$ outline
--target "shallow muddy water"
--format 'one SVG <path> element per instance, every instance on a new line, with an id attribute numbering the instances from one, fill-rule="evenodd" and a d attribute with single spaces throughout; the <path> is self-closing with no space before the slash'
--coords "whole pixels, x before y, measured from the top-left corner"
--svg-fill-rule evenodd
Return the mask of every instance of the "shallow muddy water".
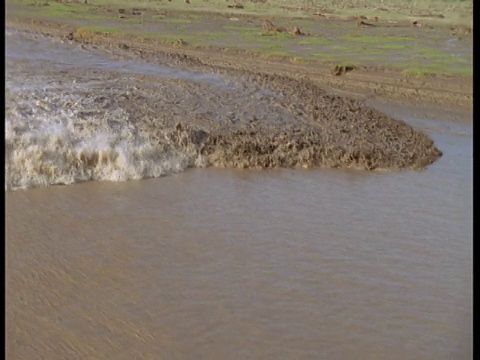
<path id="1" fill-rule="evenodd" d="M 5 31 L 8 39 L 6 50 L 6 56 L 10 59 L 35 61 L 39 63 L 40 68 L 43 62 L 54 62 L 59 70 L 77 67 L 94 69 L 98 71 L 113 71 L 124 73 L 160 76 L 169 79 L 187 79 L 194 82 L 196 81 L 210 83 L 218 86 L 227 87 L 234 87 L 233 83 L 230 83 L 216 75 L 210 74 L 204 74 L 175 69 L 157 64 L 154 65 L 143 62 L 127 61 L 108 61 L 105 57 L 93 52 L 82 50 L 82 46 L 74 49 L 70 49 L 61 44 L 58 40 L 56 42 L 46 42 L 43 36 L 25 35 L 24 33 L 9 29 Z"/>
<path id="2" fill-rule="evenodd" d="M 472 125 L 410 117 L 398 109 L 382 108 L 429 134 L 444 154 L 424 171 L 366 172 L 347 170 L 261 170 L 193 169 L 158 179 L 123 182 L 93 182 L 6 192 L 7 358 L 50 359 L 94 358 L 125 359 L 319 359 L 470 359 L 472 355 L 472 223 L 472 148 Z"/>

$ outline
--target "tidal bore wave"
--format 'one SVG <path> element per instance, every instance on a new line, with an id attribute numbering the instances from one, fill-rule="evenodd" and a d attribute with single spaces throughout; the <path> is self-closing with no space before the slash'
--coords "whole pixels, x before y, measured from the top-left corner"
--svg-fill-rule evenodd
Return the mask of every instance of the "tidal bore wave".
<path id="1" fill-rule="evenodd" d="M 6 190 L 12 190 L 59 184 L 69 184 L 93 180 L 122 181 L 158 177 L 182 171 L 190 166 L 202 166 L 202 158 L 196 151 L 180 150 L 171 144 L 167 131 L 163 143 L 154 145 L 145 140 L 129 122 L 124 112 L 120 110 L 111 112 L 108 118 L 91 116 L 87 119 L 82 118 L 82 111 L 76 108 L 76 100 L 68 97 L 53 99 L 39 99 L 34 93 L 25 99 L 16 101 L 6 109 L 5 137 L 6 161 Z"/>
<path id="2" fill-rule="evenodd" d="M 229 73 L 226 79 L 183 71 L 176 75 L 177 67 L 189 68 L 189 58 L 164 57 L 156 60 L 174 64 L 167 72 L 164 65 L 154 77 L 154 64 L 141 64 L 128 71 L 118 71 L 119 66 L 124 64 L 106 57 L 96 56 L 85 62 L 85 50 L 80 52 L 71 44 L 53 44 L 44 39 L 30 39 L 30 46 L 22 34 L 11 34 L 6 58 L 5 125 L 6 190 L 11 190 L 88 181 L 121 181 L 157 177 L 183 171 L 187 168 L 208 166 L 238 168 L 296 168 L 308 167 L 351 168 L 363 170 L 424 169 L 442 155 L 430 137 L 407 124 L 365 106 L 362 102 L 329 94 L 311 81 L 244 71 Z M 43 52 L 41 56 L 27 58 L 28 51 Z M 69 54 L 68 63 L 58 61 L 64 54 Z M 15 50 L 16 41 L 28 47 Z"/>

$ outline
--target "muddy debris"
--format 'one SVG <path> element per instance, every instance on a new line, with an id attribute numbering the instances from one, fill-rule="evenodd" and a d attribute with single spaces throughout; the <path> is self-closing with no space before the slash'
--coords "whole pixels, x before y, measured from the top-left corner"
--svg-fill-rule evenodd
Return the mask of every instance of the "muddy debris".
<path id="1" fill-rule="evenodd" d="M 239 9 L 244 9 L 244 5 L 240 3 L 236 3 L 232 5 L 227 5 L 228 8 Z"/>
<path id="2" fill-rule="evenodd" d="M 291 33 L 298 36 L 303 36 L 307 35 L 306 33 L 302 32 L 298 26 L 294 26 L 294 28 L 289 32 Z"/>
<path id="3" fill-rule="evenodd" d="M 433 14 L 429 13 L 427 14 L 419 14 L 415 15 L 415 17 L 432 18 L 444 19 L 446 17 L 442 14 Z"/>
<path id="4" fill-rule="evenodd" d="M 454 26 L 450 27 L 451 33 L 452 35 L 457 36 L 464 35 L 468 35 L 472 34 L 473 30 L 471 26 L 463 26 L 459 25 L 461 26 Z"/>
<path id="5" fill-rule="evenodd" d="M 312 14 L 319 17 L 326 17 L 328 16 L 319 11 L 317 11 Z"/>
<path id="6" fill-rule="evenodd" d="M 177 47 L 187 46 L 188 44 L 188 43 L 182 39 L 180 39 L 176 40 L 173 44 L 176 48 Z"/>
<path id="7" fill-rule="evenodd" d="M 442 154 L 427 135 L 415 130 L 404 122 L 395 120 L 375 110 L 365 107 L 361 102 L 327 94 L 317 86 L 307 81 L 300 81 L 285 77 L 260 74 L 244 74 L 243 79 L 257 84 L 283 95 L 276 106 L 282 106 L 284 110 L 291 114 L 290 120 L 268 121 L 265 113 L 259 112 L 235 121 L 212 121 L 211 117 L 196 116 L 194 121 L 185 121 L 171 125 L 175 130 L 169 138 L 170 143 L 186 151 L 196 151 L 206 159 L 206 166 L 242 168 L 298 168 L 328 167 L 333 168 L 352 168 L 364 170 L 387 169 L 422 169 L 436 160 Z M 192 110 L 188 112 L 191 118 L 196 111 Z"/>
<path id="8" fill-rule="evenodd" d="M 287 29 L 283 27 L 279 27 L 274 24 L 271 20 L 267 19 L 266 18 L 263 22 L 262 27 L 265 33 L 269 34 L 279 32 L 286 32 L 287 30 Z"/>
<path id="9" fill-rule="evenodd" d="M 377 25 L 370 23 L 367 22 L 363 20 L 358 20 L 356 24 L 357 24 L 357 27 L 372 27 L 377 26 Z"/>
<path id="10" fill-rule="evenodd" d="M 294 26 L 292 29 L 288 30 L 287 28 L 276 26 L 271 20 L 267 19 L 265 19 L 262 25 L 263 31 L 267 34 L 273 34 L 279 32 L 287 32 L 294 35 L 301 36 L 309 35 L 311 34 L 307 33 L 302 32 L 299 26 Z"/>
<path id="11" fill-rule="evenodd" d="M 367 17 L 362 15 L 352 15 L 354 16 L 350 16 L 346 19 L 349 21 L 356 20 L 367 20 Z"/>
<path id="12" fill-rule="evenodd" d="M 79 28 L 74 32 L 69 34 L 67 37 L 69 39 L 73 37 L 73 40 L 76 41 L 80 42 L 85 43 L 92 40 L 96 35 L 97 34 L 93 31 L 86 29 Z"/>
<path id="13" fill-rule="evenodd" d="M 352 65 L 339 65 L 337 64 L 332 70 L 332 75 L 339 76 L 344 75 L 348 72 L 354 70 L 356 67 Z"/>

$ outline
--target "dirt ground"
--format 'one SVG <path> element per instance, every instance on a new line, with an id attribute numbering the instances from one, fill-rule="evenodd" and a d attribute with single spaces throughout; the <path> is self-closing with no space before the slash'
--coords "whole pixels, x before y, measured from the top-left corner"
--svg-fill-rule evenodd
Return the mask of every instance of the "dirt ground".
<path id="1" fill-rule="evenodd" d="M 335 64 L 343 64 L 336 61 L 328 62 L 304 62 L 291 57 L 275 56 L 276 52 L 261 54 L 249 52 L 248 46 L 237 46 L 241 41 L 238 28 L 252 29 L 256 27 L 261 31 L 262 17 L 236 15 L 233 22 L 231 14 L 174 12 L 142 10 L 142 19 L 132 23 L 125 22 L 124 18 L 134 18 L 131 9 L 124 9 L 126 14 L 119 19 L 118 9 L 103 7 L 94 10 L 103 17 L 101 22 L 83 19 L 34 18 L 29 14 L 10 6 L 7 10 L 6 26 L 63 37 L 94 24 L 100 31 L 94 32 L 78 33 L 76 39 L 86 44 L 93 44 L 112 48 L 128 46 L 131 54 L 145 59 L 152 58 L 151 54 L 164 53 L 177 54 L 217 69 L 246 70 L 298 78 L 306 78 L 326 88 L 362 98 L 378 97 L 415 104 L 470 110 L 473 103 L 473 79 L 468 76 L 445 76 L 438 74 L 434 76 L 409 77 L 397 70 L 395 62 L 412 61 L 421 67 L 429 58 L 421 54 L 413 58 L 415 47 L 437 51 L 443 46 L 445 50 L 457 41 L 460 45 L 450 50 L 456 53 L 449 57 L 460 56 L 462 51 L 469 51 L 472 35 L 468 28 L 462 33 L 462 27 L 437 26 L 433 29 L 415 29 L 408 23 L 377 22 L 374 27 L 357 27 L 355 20 L 323 19 L 313 26 L 301 27 L 304 33 L 319 32 L 323 38 L 337 40 L 331 36 L 351 36 L 355 42 L 342 44 L 339 50 L 334 50 L 335 46 L 320 47 L 321 51 L 337 59 L 340 51 L 346 64 L 364 56 L 359 51 L 365 51 L 367 55 L 374 52 L 364 48 L 369 44 L 354 49 L 357 53 L 349 53 L 347 48 L 363 37 L 374 40 L 375 36 L 404 40 L 409 37 L 413 41 L 405 45 L 387 44 L 393 50 L 380 52 L 366 65 L 355 65 L 350 72 L 333 72 Z M 288 43 L 288 39 L 278 39 L 263 36 L 264 48 L 274 49 L 281 44 L 291 52 L 307 56 L 315 46 L 300 47 L 294 42 Z M 199 33 L 205 40 L 205 46 L 195 46 L 189 43 L 189 35 Z M 287 28 L 299 23 L 301 19 L 277 20 Z M 220 37 L 229 24 L 233 25 L 235 36 Z M 124 32 L 104 31 L 96 25 L 109 25 L 108 29 L 122 28 Z M 412 53 L 412 59 L 402 60 L 406 55 L 395 48 Z M 168 33 L 169 41 L 155 34 Z M 470 61 L 472 54 L 464 54 L 464 61 Z M 172 18 L 171 22 L 165 21 L 159 23 L 158 16 L 164 19 Z M 193 23 L 187 23 L 192 16 L 196 19 Z M 395 57 L 392 53 L 402 54 Z"/>

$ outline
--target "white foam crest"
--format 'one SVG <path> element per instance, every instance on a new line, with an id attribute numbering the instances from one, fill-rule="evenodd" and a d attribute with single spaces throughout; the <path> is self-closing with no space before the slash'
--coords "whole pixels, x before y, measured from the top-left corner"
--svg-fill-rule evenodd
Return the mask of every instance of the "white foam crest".
<path id="1" fill-rule="evenodd" d="M 172 150 L 168 150 L 145 143 L 122 141 L 116 136 L 111 134 L 99 134 L 95 140 L 85 143 L 74 145 L 68 138 L 58 132 L 42 136 L 36 136 L 28 134 L 20 139 L 11 138 L 7 139 L 6 172 L 6 189 L 10 190 L 58 184 L 70 184 L 78 182 L 93 180 L 122 181 L 162 176 L 181 171 L 190 166 L 194 166 L 197 160 L 194 156 Z"/>
<path id="2" fill-rule="evenodd" d="M 6 190 L 11 190 L 58 184 L 69 184 L 91 180 L 122 181 L 162 176 L 182 171 L 188 167 L 199 165 L 202 160 L 195 152 L 188 153 L 177 150 L 164 144 L 154 145 L 136 135 L 135 129 L 125 121 L 125 115 L 119 110 L 110 115 L 120 124 L 114 129 L 108 126 L 107 118 L 90 118 L 85 121 L 76 117 L 77 111 L 56 106 L 45 101 L 34 101 L 30 98 L 26 101 L 19 101 L 6 112 L 5 134 L 6 148 L 6 174 L 5 183 Z"/>

